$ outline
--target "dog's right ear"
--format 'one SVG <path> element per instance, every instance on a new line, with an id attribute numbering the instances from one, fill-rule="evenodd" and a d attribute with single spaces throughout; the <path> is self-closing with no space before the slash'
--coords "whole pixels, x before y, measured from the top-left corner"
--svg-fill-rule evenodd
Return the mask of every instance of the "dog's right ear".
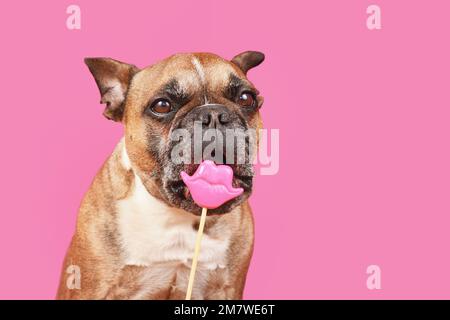
<path id="1" fill-rule="evenodd" d="M 103 114 L 108 119 L 121 122 L 124 111 L 124 101 L 132 78 L 139 70 L 136 66 L 128 64 L 109 58 L 85 58 L 84 61 L 92 74 L 100 91 L 101 99 L 100 103 L 106 104 Z"/>
<path id="2" fill-rule="evenodd" d="M 249 70 L 257 66 L 263 62 L 265 58 L 265 56 L 262 52 L 254 51 L 248 51 L 238 54 L 230 61 L 239 67 L 244 73 L 245 74 L 247 74 L 248 70 Z"/>

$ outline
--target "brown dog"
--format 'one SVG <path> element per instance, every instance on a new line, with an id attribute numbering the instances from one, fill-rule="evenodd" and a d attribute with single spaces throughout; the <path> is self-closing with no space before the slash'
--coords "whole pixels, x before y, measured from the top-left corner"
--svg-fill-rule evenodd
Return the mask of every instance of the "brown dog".
<path id="1" fill-rule="evenodd" d="M 259 112 L 263 99 L 246 76 L 248 70 L 260 64 L 264 59 L 264 54 L 248 50 L 229 61 L 210 53 L 177 54 L 144 69 L 107 58 L 86 58 L 85 62 L 93 75 L 101 93 L 101 102 L 106 104 L 104 115 L 109 119 L 124 123 L 125 135 L 96 176 L 80 207 L 76 230 L 65 259 L 57 299 L 184 299 L 201 209 L 194 203 L 180 177 L 181 169 L 192 175 L 199 164 L 176 164 L 169 157 L 175 143 L 169 137 L 175 129 L 183 129 L 192 134 L 196 120 L 204 127 L 222 131 L 229 128 L 252 129 L 262 128 Z M 247 200 L 251 192 L 253 173 L 251 162 L 231 165 L 234 172 L 233 186 L 242 187 L 245 193 L 214 210 L 209 209 L 192 299 L 241 299 L 253 248 L 253 217 Z M 79 284 L 73 286 L 74 275 Z"/>

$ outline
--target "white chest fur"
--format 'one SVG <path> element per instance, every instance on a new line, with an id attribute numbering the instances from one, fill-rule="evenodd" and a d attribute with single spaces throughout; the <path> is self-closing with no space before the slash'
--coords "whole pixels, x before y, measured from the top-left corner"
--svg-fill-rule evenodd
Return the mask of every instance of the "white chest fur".
<path id="1" fill-rule="evenodd" d="M 148 193 L 139 177 L 135 175 L 135 180 L 133 184 L 133 189 L 130 195 L 117 203 L 118 217 L 118 224 L 122 245 L 126 255 L 125 264 L 130 265 L 149 266 L 154 263 L 165 262 L 179 262 L 189 266 L 194 252 L 195 241 L 197 231 L 192 227 L 199 218 L 187 212 L 168 206 Z M 205 233 L 202 240 L 199 266 L 208 269 L 226 266 L 226 254 L 229 244 L 229 234 L 221 233 L 220 238 L 212 238 Z"/>

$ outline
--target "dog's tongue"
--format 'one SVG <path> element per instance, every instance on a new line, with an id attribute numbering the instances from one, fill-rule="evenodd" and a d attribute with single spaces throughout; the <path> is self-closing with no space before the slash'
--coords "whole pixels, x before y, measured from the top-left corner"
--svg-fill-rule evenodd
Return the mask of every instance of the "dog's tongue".
<path id="1" fill-rule="evenodd" d="M 228 165 L 216 165 L 212 160 L 204 160 L 199 166 L 194 174 L 190 176 L 184 171 L 181 172 L 181 177 L 189 190 L 195 203 L 204 208 L 213 209 L 218 207 L 228 201 L 242 194 L 244 190 L 241 188 L 236 188 L 232 187 L 233 171 Z"/>

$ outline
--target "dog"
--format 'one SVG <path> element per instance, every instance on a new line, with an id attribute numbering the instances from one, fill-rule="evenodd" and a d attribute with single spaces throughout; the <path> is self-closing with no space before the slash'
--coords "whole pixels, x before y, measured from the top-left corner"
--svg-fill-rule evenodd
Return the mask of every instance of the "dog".
<path id="1" fill-rule="evenodd" d="M 186 291 L 201 209 L 192 199 L 180 176 L 182 170 L 192 175 L 199 164 L 173 163 L 169 157 L 175 143 L 170 138 L 171 133 L 178 128 L 193 133 L 195 121 L 203 127 L 221 131 L 229 129 L 262 129 L 260 110 L 264 99 L 247 77 L 247 71 L 263 62 L 264 54 L 254 51 L 246 51 L 228 60 L 211 53 L 183 53 L 173 55 L 144 69 L 109 58 L 86 58 L 85 62 L 93 76 L 101 94 L 101 103 L 106 104 L 103 114 L 106 118 L 124 124 L 124 135 L 95 177 L 80 206 L 75 232 L 64 260 L 57 299 L 184 299 Z M 192 299 L 242 299 L 246 277 L 253 250 L 254 236 L 253 216 L 248 201 L 252 188 L 254 174 L 252 164 L 248 162 L 243 164 L 231 164 L 234 173 L 233 186 L 244 188 L 243 194 L 208 212 L 193 292 Z M 76 286 L 70 285 L 74 278 L 73 270 L 78 270 Z"/>

